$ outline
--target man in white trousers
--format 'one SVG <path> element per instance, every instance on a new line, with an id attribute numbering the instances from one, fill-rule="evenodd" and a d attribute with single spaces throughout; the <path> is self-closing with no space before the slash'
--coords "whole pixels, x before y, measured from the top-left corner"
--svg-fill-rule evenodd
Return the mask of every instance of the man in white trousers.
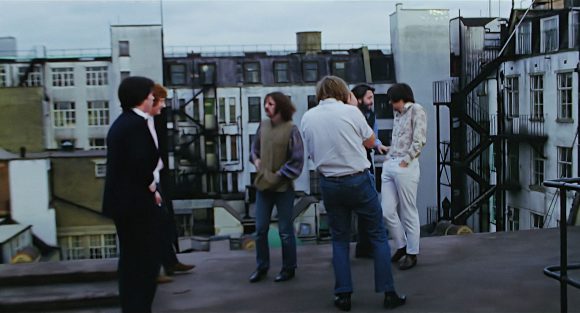
<path id="1" fill-rule="evenodd" d="M 416 204 L 417 189 L 420 176 L 419 162 L 418 158 L 426 142 L 426 131 L 427 125 L 426 114 L 422 106 L 415 102 L 412 90 L 406 83 L 395 84 L 387 91 L 395 114 L 391 145 L 384 164 L 381 178 L 382 182 L 381 191 L 383 214 L 386 219 L 388 230 L 395 242 L 397 249 L 391 258 L 391 262 L 399 262 L 399 268 L 404 271 L 417 265 L 417 255 L 419 254 L 420 226 L 418 211 Z"/>

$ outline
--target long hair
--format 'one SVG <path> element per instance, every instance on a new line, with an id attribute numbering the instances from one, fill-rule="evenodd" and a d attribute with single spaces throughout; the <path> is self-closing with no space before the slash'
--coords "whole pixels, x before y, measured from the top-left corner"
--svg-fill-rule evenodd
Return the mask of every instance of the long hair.
<path id="1" fill-rule="evenodd" d="M 317 100 L 319 101 L 330 98 L 333 98 L 344 103 L 347 103 L 350 92 L 345 81 L 342 79 L 336 76 L 329 75 L 324 77 L 317 83 L 316 88 L 316 92 Z"/>
<path id="2" fill-rule="evenodd" d="M 387 94 L 390 100 L 391 101 L 396 102 L 402 99 L 405 103 L 410 102 L 415 102 L 413 92 L 411 88 L 408 84 L 404 83 L 398 83 L 393 85 L 388 89 Z"/>
<path id="3" fill-rule="evenodd" d="M 356 86 L 351 90 L 357 99 L 358 100 L 362 99 L 365 95 L 367 91 L 375 92 L 375 88 L 372 87 L 366 84 L 360 84 Z"/>
<path id="4" fill-rule="evenodd" d="M 273 92 L 265 95 L 264 102 L 269 97 L 273 99 L 276 105 L 276 113 L 280 113 L 281 118 L 285 121 L 289 121 L 292 120 L 292 117 L 296 110 L 289 97 L 280 92 Z"/>

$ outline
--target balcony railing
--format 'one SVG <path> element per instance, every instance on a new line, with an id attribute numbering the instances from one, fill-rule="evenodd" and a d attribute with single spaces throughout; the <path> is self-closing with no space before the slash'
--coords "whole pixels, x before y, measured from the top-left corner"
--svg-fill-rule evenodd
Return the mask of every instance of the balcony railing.
<path id="1" fill-rule="evenodd" d="M 546 115 L 540 116 L 521 115 L 504 118 L 504 126 L 502 134 L 498 134 L 498 115 L 492 115 L 491 120 L 490 131 L 491 135 L 521 136 L 532 137 L 547 137 L 545 130 L 545 123 Z"/>
<path id="2" fill-rule="evenodd" d="M 457 78 L 452 78 L 447 80 L 437 81 L 433 82 L 433 104 L 451 104 L 451 95 L 458 91 L 459 85 L 459 78 L 455 77 Z"/>

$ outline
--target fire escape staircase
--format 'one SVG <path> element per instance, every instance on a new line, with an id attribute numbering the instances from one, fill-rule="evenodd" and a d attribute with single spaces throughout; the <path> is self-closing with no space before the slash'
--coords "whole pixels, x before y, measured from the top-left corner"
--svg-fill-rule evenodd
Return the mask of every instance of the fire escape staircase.
<path id="1" fill-rule="evenodd" d="M 488 178 L 484 177 L 482 169 L 479 173 L 470 166 L 477 158 L 484 155 L 488 149 L 494 142 L 495 136 L 490 133 L 489 116 L 486 111 L 481 111 L 477 104 L 472 99 L 471 95 L 479 85 L 497 70 L 497 69 L 504 60 L 502 57 L 496 57 L 480 66 L 478 74 L 462 88 L 456 92 L 451 91 L 450 101 L 446 104 L 450 107 L 450 112 L 454 111 L 453 116 L 457 118 L 460 123 L 467 125 L 479 135 L 479 142 L 472 149 L 467 148 L 464 154 L 461 153 L 457 154 L 452 144 L 451 149 L 454 153 L 451 154 L 451 162 L 443 161 L 440 166 L 452 165 L 456 171 L 460 171 L 469 177 L 479 185 L 479 195 L 468 201 L 466 205 L 458 209 L 453 209 L 450 218 L 457 224 L 465 224 L 466 220 L 480 208 L 482 203 L 486 201 L 495 193 L 497 186 L 491 184 Z M 480 120 L 468 113 L 474 113 L 479 114 Z M 452 185 L 452 193 L 454 188 L 458 188 Z M 444 170 L 439 169 L 439 174 Z M 462 189 L 458 192 L 464 192 Z"/>

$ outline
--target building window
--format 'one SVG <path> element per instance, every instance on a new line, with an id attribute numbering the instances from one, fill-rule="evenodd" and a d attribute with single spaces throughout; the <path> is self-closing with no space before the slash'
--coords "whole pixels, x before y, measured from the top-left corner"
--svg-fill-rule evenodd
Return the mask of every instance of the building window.
<path id="1" fill-rule="evenodd" d="M 520 220 L 520 208 L 508 207 L 508 212 L 507 214 L 509 231 L 517 231 L 521 228 L 519 226 Z"/>
<path id="2" fill-rule="evenodd" d="M 530 75 L 530 91 L 531 103 L 532 119 L 543 121 L 543 113 L 544 115 L 543 106 L 543 75 Z"/>
<path id="3" fill-rule="evenodd" d="M 67 260 L 71 260 L 84 259 L 86 258 L 85 250 L 82 244 L 83 240 L 82 241 L 82 236 L 68 236 L 66 237 L 61 237 L 60 242 L 61 247 L 64 254 L 63 258 Z"/>
<path id="4" fill-rule="evenodd" d="M 121 81 L 122 81 L 127 78 L 130 77 L 131 74 L 130 71 L 121 71 L 120 74 Z"/>
<path id="5" fill-rule="evenodd" d="M 88 126 L 105 126 L 109 125 L 109 110 L 108 101 L 88 101 L 87 105 L 89 106 L 87 110 L 88 114 Z"/>
<path id="6" fill-rule="evenodd" d="M 106 142 L 105 138 L 89 138 L 89 149 L 94 150 L 105 150 L 106 148 Z"/>
<path id="7" fill-rule="evenodd" d="M 7 87 L 7 75 L 6 70 L 4 66 L 0 64 L 0 88 L 3 87 Z"/>
<path id="8" fill-rule="evenodd" d="M 218 122 L 221 123 L 225 123 L 226 113 L 226 98 L 222 97 L 221 96 L 218 100 Z"/>
<path id="9" fill-rule="evenodd" d="M 108 70 L 107 66 L 100 66 L 96 67 L 86 67 L 86 82 L 88 86 L 97 86 L 108 85 Z"/>
<path id="10" fill-rule="evenodd" d="M 184 85 L 186 82 L 186 68 L 185 64 L 171 64 L 170 67 L 170 80 L 172 85 Z"/>
<path id="11" fill-rule="evenodd" d="M 261 98 L 259 97 L 248 97 L 248 101 L 249 115 L 248 122 L 260 122 L 261 120 Z"/>
<path id="12" fill-rule="evenodd" d="M 229 136 L 230 138 L 230 160 L 233 161 L 238 161 L 238 155 L 237 144 L 238 136 Z"/>
<path id="13" fill-rule="evenodd" d="M 557 51 L 559 46 L 558 25 L 558 16 L 547 18 L 541 20 L 542 33 L 541 34 L 541 52 L 544 53 L 548 52 Z"/>
<path id="14" fill-rule="evenodd" d="M 189 237 L 193 235 L 193 214 L 176 214 L 175 217 L 177 228 L 179 238 L 180 237 Z"/>
<path id="15" fill-rule="evenodd" d="M 520 26 L 517 31 L 517 49 L 516 53 L 519 54 L 530 54 L 531 52 L 531 22 L 523 22 Z"/>
<path id="16" fill-rule="evenodd" d="M 119 56 L 130 56 L 129 51 L 129 41 L 119 41 Z"/>
<path id="17" fill-rule="evenodd" d="M 229 123 L 236 123 L 237 112 L 236 107 L 236 98 L 234 97 L 229 97 L 228 101 L 229 103 Z"/>
<path id="18" fill-rule="evenodd" d="M 71 66 L 66 68 L 53 68 L 51 69 L 52 75 L 52 86 L 59 87 L 74 86 L 74 70 Z"/>
<path id="19" fill-rule="evenodd" d="M 219 137 L 220 141 L 220 160 L 222 161 L 226 161 L 227 159 L 227 136 L 224 135 Z"/>
<path id="20" fill-rule="evenodd" d="M 304 62 L 303 65 L 303 77 L 304 81 L 309 82 L 314 82 L 318 80 L 318 63 L 316 62 Z"/>
<path id="21" fill-rule="evenodd" d="M 243 64 L 244 72 L 244 82 L 249 83 L 260 83 L 260 64 L 257 62 L 248 62 Z"/>
<path id="22" fill-rule="evenodd" d="M 505 86 L 506 94 L 507 113 L 508 117 L 515 117 L 519 116 L 519 79 L 516 75 L 516 77 L 507 77 Z"/>
<path id="23" fill-rule="evenodd" d="M 332 75 L 339 77 L 345 80 L 346 80 L 346 62 L 344 61 L 336 61 L 332 62 Z"/>
<path id="24" fill-rule="evenodd" d="M 579 18 L 578 16 L 580 13 L 576 11 L 571 11 L 569 17 L 570 15 L 569 22 L 570 20 L 569 42 L 569 48 L 578 48 L 580 45 L 580 39 L 578 35 L 580 31 L 580 27 L 578 19 Z"/>
<path id="25" fill-rule="evenodd" d="M 25 85 L 26 86 L 31 87 L 35 87 L 42 86 L 42 75 L 41 68 L 38 66 L 33 66 L 24 81 Z M 23 81 L 24 76 L 29 68 L 28 66 L 25 67 L 19 67 L 18 72 L 19 70 L 19 74 L 18 76 L 21 84 Z"/>
<path id="26" fill-rule="evenodd" d="M 559 103 L 558 117 L 559 119 L 570 120 L 572 119 L 572 72 L 568 72 L 566 73 L 560 73 L 557 75 L 558 81 L 558 105 Z"/>
<path id="27" fill-rule="evenodd" d="M 57 128 L 67 128 L 74 127 L 76 123 L 75 102 L 55 102 L 53 105 L 53 110 L 52 114 L 53 118 L 53 126 Z"/>
<path id="28" fill-rule="evenodd" d="M 571 178 L 572 176 L 572 152 L 573 154 L 572 148 L 564 147 L 557 147 L 558 151 L 558 163 L 557 165 L 559 178 Z"/>
<path id="29" fill-rule="evenodd" d="M 117 256 L 117 249 L 116 234 L 106 234 L 102 235 L 89 235 L 89 259 L 95 259 L 112 258 Z"/>
<path id="30" fill-rule="evenodd" d="M 307 99 L 308 110 L 312 108 L 317 106 L 318 104 L 318 102 L 316 100 L 316 96 L 314 95 L 309 95 L 308 94 Z"/>
<path id="31" fill-rule="evenodd" d="M 278 83 L 285 83 L 289 82 L 288 67 L 288 62 L 274 62 L 274 72 L 275 82 Z"/>
<path id="32" fill-rule="evenodd" d="M 211 85 L 215 83 L 216 64 L 201 64 L 199 65 L 199 69 L 200 83 L 203 85 Z"/>
<path id="33" fill-rule="evenodd" d="M 530 228 L 532 229 L 536 229 L 543 228 L 544 224 L 544 216 L 534 213 L 531 212 L 531 223 Z"/>
<path id="34" fill-rule="evenodd" d="M 375 94 L 374 97 L 374 109 L 376 114 L 376 118 L 379 119 L 393 119 L 394 117 L 393 109 L 388 97 L 387 94 Z"/>
<path id="35" fill-rule="evenodd" d="M 231 176 L 232 180 L 232 192 L 236 193 L 239 192 L 238 183 L 238 174 L 234 172 Z"/>
<path id="36" fill-rule="evenodd" d="M 532 180 L 531 185 L 537 186 L 541 186 L 544 180 L 545 164 L 544 165 L 545 160 L 544 159 L 539 153 L 534 150 L 532 150 Z"/>
<path id="37" fill-rule="evenodd" d="M 221 174 L 221 188 L 220 192 L 223 193 L 228 193 L 228 173 L 225 173 L 225 172 Z"/>

